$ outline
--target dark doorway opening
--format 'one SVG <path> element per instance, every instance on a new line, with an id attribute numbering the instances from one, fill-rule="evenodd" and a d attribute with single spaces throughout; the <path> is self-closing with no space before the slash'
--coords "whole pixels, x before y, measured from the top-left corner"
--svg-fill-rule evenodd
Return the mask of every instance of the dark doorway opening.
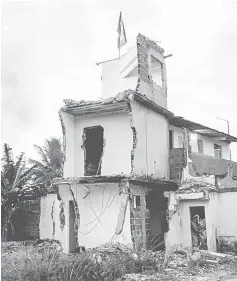
<path id="1" fill-rule="evenodd" d="M 163 192 L 152 190 L 153 191 L 149 191 L 148 195 L 146 197 L 146 207 L 149 211 L 149 217 L 147 216 L 146 218 L 147 248 L 154 251 L 162 250 L 166 249 L 165 248 L 164 234 L 168 231 L 168 227 L 167 216 L 166 216 L 168 204 L 168 200 L 165 196 L 164 198 Z"/>
<path id="2" fill-rule="evenodd" d="M 89 127 L 84 129 L 85 141 L 85 173 L 84 171 L 85 176 L 100 175 L 101 175 L 101 166 L 103 150 L 103 138 L 104 130 L 101 126 L 98 126 L 94 127 Z"/>
<path id="3" fill-rule="evenodd" d="M 190 207 L 191 229 L 192 247 L 198 248 L 200 249 L 207 250 L 207 239 L 206 224 L 205 211 L 205 207 L 203 206 L 198 206 L 194 207 Z"/>

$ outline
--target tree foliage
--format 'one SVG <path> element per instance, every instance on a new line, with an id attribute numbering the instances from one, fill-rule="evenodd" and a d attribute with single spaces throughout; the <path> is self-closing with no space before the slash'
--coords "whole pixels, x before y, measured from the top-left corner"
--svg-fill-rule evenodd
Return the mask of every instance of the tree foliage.
<path id="1" fill-rule="evenodd" d="M 34 165 L 29 169 L 26 168 L 25 154 L 23 152 L 18 156 L 16 161 L 14 161 L 12 150 L 8 144 L 3 144 L 3 156 L 2 161 L 1 180 L 1 227 L 2 239 L 7 241 L 8 229 L 8 225 L 11 224 L 13 235 L 14 233 L 14 228 L 11 222 L 12 217 L 18 209 L 18 204 L 20 200 L 20 197 L 24 195 L 30 187 L 26 184 L 30 181 L 32 171 L 37 167 Z"/>
<path id="2" fill-rule="evenodd" d="M 38 145 L 34 145 L 34 147 L 40 157 L 40 158 L 39 162 L 38 160 L 31 159 L 30 158 L 29 163 L 33 165 L 36 165 L 36 167 L 32 172 L 32 178 L 35 184 L 46 184 L 49 186 L 54 178 L 61 177 L 63 176 L 63 154 L 62 145 L 60 139 L 53 137 L 50 139 L 45 140 L 45 143 L 43 147 L 42 147 Z"/>

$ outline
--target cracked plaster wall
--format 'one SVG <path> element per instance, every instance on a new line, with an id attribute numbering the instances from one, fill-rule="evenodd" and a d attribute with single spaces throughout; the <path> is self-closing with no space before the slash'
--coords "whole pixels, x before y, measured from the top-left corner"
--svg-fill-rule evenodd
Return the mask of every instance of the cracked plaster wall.
<path id="1" fill-rule="evenodd" d="M 169 179 L 169 158 L 168 135 L 168 128 L 167 119 L 163 116 L 149 109 L 134 100 L 131 104 L 133 119 L 133 123 L 137 133 L 137 143 L 136 148 L 134 152 L 134 173 L 140 175 L 152 175 L 156 177 L 164 178 Z"/>
<path id="2" fill-rule="evenodd" d="M 59 215 L 60 211 L 59 202 L 57 199 L 55 194 L 50 194 L 46 197 L 42 198 L 41 205 L 43 212 L 41 215 L 40 234 L 40 238 L 53 238 L 53 223 L 51 213 L 54 200 L 55 201 L 54 205 L 55 231 L 55 239 L 59 240 L 62 244 L 64 252 L 69 252 L 72 248 L 69 239 L 70 235 L 69 216 L 69 201 L 73 200 L 71 190 L 72 190 L 79 209 L 80 219 L 78 233 L 78 246 L 84 246 L 85 248 L 94 247 L 113 240 L 125 244 L 132 243 L 130 224 L 130 202 L 128 202 L 123 228 L 121 234 L 115 236 L 119 213 L 121 209 L 121 204 L 124 199 L 124 196 L 118 194 L 121 189 L 121 185 L 118 183 L 99 183 L 87 184 L 86 187 L 81 184 L 74 183 L 71 186 L 67 184 L 59 184 L 59 193 L 64 204 L 65 224 L 63 231 L 61 231 Z M 88 194 L 88 186 L 90 190 Z"/>
<path id="3" fill-rule="evenodd" d="M 73 177 L 74 175 L 74 116 L 65 112 L 61 111 L 60 112 L 60 118 L 62 126 L 63 132 L 64 161 L 64 177 Z"/>
<path id="4" fill-rule="evenodd" d="M 209 200 L 184 200 L 180 201 L 175 204 L 171 204 L 170 207 L 176 205 L 177 209 L 173 211 L 170 218 L 169 227 L 169 231 L 167 234 L 166 243 L 168 251 L 172 249 L 183 248 L 191 249 L 192 245 L 191 235 L 190 216 L 190 207 L 203 206 L 205 207 L 205 212 L 207 232 L 207 243 L 209 251 L 216 251 L 216 235 L 233 236 L 237 239 L 237 226 L 236 219 L 237 207 L 236 203 L 237 197 L 237 192 L 226 192 L 222 193 L 209 193 Z"/>
<path id="5" fill-rule="evenodd" d="M 74 177 L 80 177 L 84 176 L 84 151 L 81 146 L 83 144 L 82 141 L 83 132 L 84 128 L 99 125 L 103 127 L 104 131 L 104 135 L 105 145 L 103 149 L 103 154 L 101 168 L 101 175 L 126 174 L 130 174 L 131 168 L 131 160 L 132 138 L 133 134 L 130 125 L 128 113 L 123 113 L 119 114 L 104 116 L 96 116 L 92 118 L 75 119 L 74 147 L 73 151 L 74 151 L 73 159 L 74 163 Z"/>
<path id="6" fill-rule="evenodd" d="M 63 241 L 63 237 L 66 235 L 65 230 L 61 231 L 60 224 L 60 201 L 56 199 L 58 198 L 56 194 L 48 194 L 47 196 L 43 197 L 41 197 L 41 205 L 40 226 L 40 239 L 53 239 L 61 241 Z"/>

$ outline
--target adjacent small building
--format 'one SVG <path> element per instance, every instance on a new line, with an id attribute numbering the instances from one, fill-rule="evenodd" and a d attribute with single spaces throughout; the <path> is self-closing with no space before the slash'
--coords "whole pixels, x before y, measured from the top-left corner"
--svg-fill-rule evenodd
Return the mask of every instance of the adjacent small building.
<path id="1" fill-rule="evenodd" d="M 218 131 L 176 116 L 167 109 L 167 83 L 164 50 L 153 41 L 139 34 L 135 46 L 120 58 L 99 63 L 102 67 L 102 98 L 96 101 L 84 101 L 64 100 L 65 105 L 59 111 L 64 140 L 64 177 L 55 181 L 54 190 L 41 200 L 40 238 L 58 239 L 61 243 L 65 252 L 72 252 L 77 247 L 91 248 L 109 242 L 120 242 L 139 250 L 143 247 L 157 248 L 153 241 L 163 242 L 165 238 L 172 245 L 188 246 L 190 239 L 186 239 L 187 231 L 190 227 L 190 217 L 187 213 L 191 205 L 206 207 L 198 201 L 185 208 L 181 208 L 180 201 L 176 205 L 178 190 L 186 179 L 194 179 L 217 187 L 227 174 L 229 165 L 232 165 L 232 176 L 228 178 L 235 184 L 233 178 L 237 176 L 237 163 L 230 161 L 230 143 L 237 140 L 236 138 Z M 180 231 L 179 218 L 184 219 L 187 226 Z M 237 227 L 233 226 L 228 232 L 234 235 Z M 194 195 L 195 200 L 205 200 Z M 217 203 L 213 203 L 212 212 L 215 213 L 214 209 Z M 184 202 L 192 200 L 187 196 Z M 184 211 L 177 211 L 179 207 Z"/>

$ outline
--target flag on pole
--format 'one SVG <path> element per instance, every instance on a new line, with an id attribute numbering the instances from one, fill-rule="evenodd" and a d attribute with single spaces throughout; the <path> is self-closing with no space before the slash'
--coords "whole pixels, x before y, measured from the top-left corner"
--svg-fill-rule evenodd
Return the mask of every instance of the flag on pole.
<path id="1" fill-rule="evenodd" d="M 122 18 L 122 13 L 120 12 L 119 20 L 118 25 L 117 31 L 118 33 L 118 49 L 121 50 L 119 49 L 127 43 L 127 41 L 124 25 Z"/>

